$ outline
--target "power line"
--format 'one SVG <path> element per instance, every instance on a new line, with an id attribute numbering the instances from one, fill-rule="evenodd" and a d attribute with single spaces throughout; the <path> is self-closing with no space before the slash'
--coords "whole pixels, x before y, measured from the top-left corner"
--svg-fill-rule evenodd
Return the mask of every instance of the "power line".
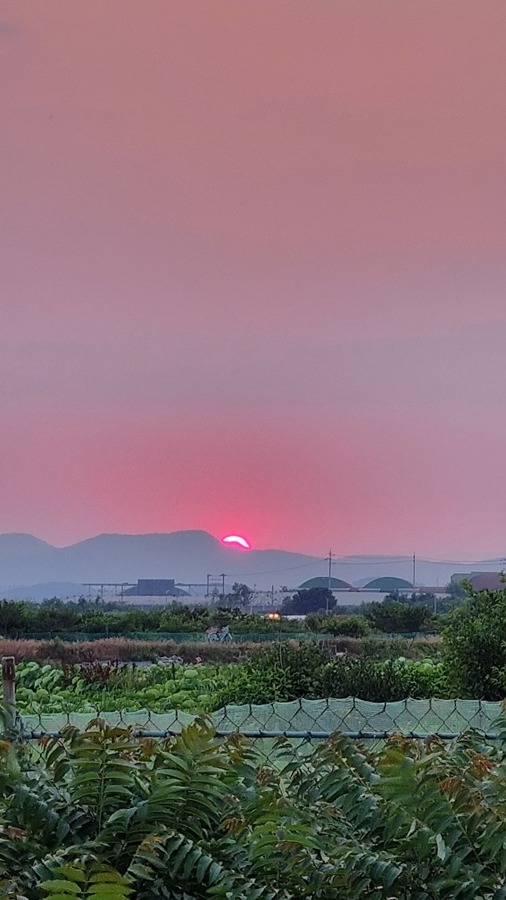
<path id="1" fill-rule="evenodd" d="M 372 566 L 376 567 L 381 566 L 408 565 L 413 566 L 413 556 L 401 556 L 384 559 L 363 560 L 359 558 L 351 559 L 338 559 L 332 553 L 332 566 L 353 566 L 357 567 Z M 500 564 L 504 567 L 505 560 L 500 558 L 487 560 L 456 560 L 429 558 L 414 556 L 415 567 L 421 563 L 431 563 L 463 566 Z M 329 562 L 329 556 L 319 558 L 315 558 L 311 562 L 269 570 L 252 572 L 234 573 L 234 577 L 248 577 L 288 572 L 317 566 L 322 562 Z"/>
<path id="2" fill-rule="evenodd" d="M 258 572 L 253 572 L 235 573 L 234 577 L 243 577 L 268 574 L 273 574 L 305 568 L 312 567 L 316 567 L 320 563 L 326 560 L 323 558 L 319 559 L 315 557 L 315 560 L 310 563 L 301 564 L 296 566 L 286 567 L 278 569 L 272 570 L 266 570 Z"/>

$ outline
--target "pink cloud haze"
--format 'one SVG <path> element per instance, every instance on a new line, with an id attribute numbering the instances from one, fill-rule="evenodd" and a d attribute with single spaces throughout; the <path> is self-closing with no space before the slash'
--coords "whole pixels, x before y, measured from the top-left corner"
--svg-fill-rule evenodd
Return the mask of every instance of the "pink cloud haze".
<path id="1" fill-rule="evenodd" d="M 343 553 L 384 552 L 460 556 L 505 553 L 506 365 L 506 8 L 502 0 L 427 0 L 423 3 L 367 0 L 258 1 L 86 2 L 3 0 L 0 25 L 1 196 L 0 287 L 0 410 L 1 414 L 0 531 L 30 531 L 61 545 L 101 531 L 140 532 L 202 527 L 216 534 L 245 533 L 256 546 Z"/>

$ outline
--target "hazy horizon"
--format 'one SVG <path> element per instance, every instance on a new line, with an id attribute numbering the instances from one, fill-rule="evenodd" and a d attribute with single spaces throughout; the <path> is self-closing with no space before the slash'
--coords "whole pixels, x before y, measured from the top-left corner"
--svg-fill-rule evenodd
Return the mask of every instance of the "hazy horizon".
<path id="1" fill-rule="evenodd" d="M 44 0 L 43 9 L 25 0 L 4 0 L 0 15 L 1 213 L 1 272 L 0 410 L 2 418 L 0 532 L 29 532 L 62 547 L 98 533 L 149 533 L 193 529 L 244 534 L 253 545 L 315 554 L 396 554 L 455 559 L 499 558 L 505 550 L 506 346 L 506 150 L 504 32 L 506 9 L 502 0 L 427 0 L 422 4 L 369 0 L 326 2 L 203 0 L 139 3 Z"/>
<path id="2" fill-rule="evenodd" d="M 68 543 L 58 543 L 47 539 L 40 535 L 29 532 L 1 532 L 0 537 L 27 537 L 42 541 L 55 549 L 61 549 L 102 537 L 140 537 L 167 536 L 175 534 L 185 534 L 202 533 L 212 538 L 223 546 L 221 536 L 215 535 L 203 529 L 190 528 L 188 529 L 176 529 L 164 532 L 159 531 L 145 532 L 96 532 L 77 539 Z M 254 545 L 248 550 L 233 548 L 232 552 L 238 556 L 256 551 L 272 551 L 311 556 L 316 559 L 325 561 L 325 554 L 328 559 L 328 550 L 332 549 L 333 560 L 345 559 L 384 558 L 412 561 L 413 553 L 397 553 L 393 550 L 381 553 L 367 551 L 350 554 L 342 553 L 331 548 L 324 549 L 320 552 L 312 552 L 300 547 L 258 546 Z M 481 556 L 444 557 L 433 555 L 426 555 L 414 551 L 415 558 L 420 561 L 448 562 L 458 564 L 477 564 L 481 562 L 506 562 L 506 557 L 499 554 L 488 553 Z"/>

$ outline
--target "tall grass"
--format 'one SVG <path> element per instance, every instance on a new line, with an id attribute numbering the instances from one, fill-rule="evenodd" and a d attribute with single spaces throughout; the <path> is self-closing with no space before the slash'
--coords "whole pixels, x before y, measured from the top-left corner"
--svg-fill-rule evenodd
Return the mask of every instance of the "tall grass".
<path id="1" fill-rule="evenodd" d="M 57 640 L 40 641 L 28 640 L 0 639 L 0 656 L 14 656 L 17 661 L 26 660 L 33 660 L 41 662 L 54 661 L 70 663 L 87 662 L 98 660 L 118 660 L 127 662 L 154 661 L 157 657 L 177 655 L 185 662 L 193 662 L 198 656 L 204 662 L 236 662 L 261 651 L 263 645 L 258 643 L 225 644 L 192 642 L 180 644 L 170 641 L 162 641 L 158 642 L 123 639 L 118 637 L 86 642 L 65 642 Z"/>
<path id="2" fill-rule="evenodd" d="M 158 657 L 176 655 L 182 658 L 184 662 L 191 663 L 198 657 L 204 662 L 226 663 L 237 662 L 258 654 L 266 645 L 258 642 L 220 643 L 189 642 L 180 644 L 173 641 L 146 641 L 112 637 L 95 641 L 65 642 L 57 639 L 45 640 L 24 639 L 20 640 L 0 638 L 0 656 L 14 656 L 16 660 L 55 661 L 73 663 L 101 660 L 116 660 L 128 662 L 153 661 Z M 331 658 L 336 654 L 375 660 L 394 659 L 401 656 L 411 659 L 420 659 L 425 657 L 440 658 L 441 640 L 407 640 L 403 639 L 383 640 L 368 638 L 359 639 L 344 637 L 338 637 L 318 642 Z M 285 645 L 300 646 L 298 641 L 284 641 Z"/>

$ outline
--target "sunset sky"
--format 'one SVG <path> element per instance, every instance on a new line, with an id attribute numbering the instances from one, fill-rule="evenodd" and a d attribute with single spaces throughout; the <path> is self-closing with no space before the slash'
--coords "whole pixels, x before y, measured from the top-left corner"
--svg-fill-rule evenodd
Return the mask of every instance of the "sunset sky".
<path id="1" fill-rule="evenodd" d="M 201 527 L 215 534 L 242 533 L 255 545 L 319 553 L 404 553 L 457 558 L 506 555 L 506 5 L 503 0 L 146 0 L 43 0 L 0 1 L 0 343 L 0 531 L 27 531 L 60 545 L 106 531 L 136 533 Z"/>

